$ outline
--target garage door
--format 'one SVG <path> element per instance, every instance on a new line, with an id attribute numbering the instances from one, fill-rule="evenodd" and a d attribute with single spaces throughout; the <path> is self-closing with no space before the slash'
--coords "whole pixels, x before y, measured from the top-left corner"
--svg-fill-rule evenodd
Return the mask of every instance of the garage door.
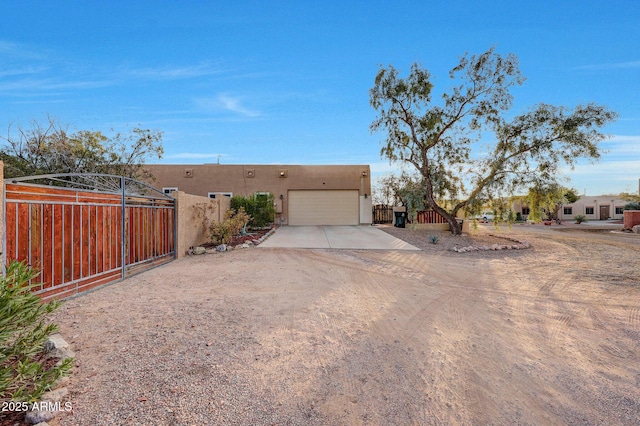
<path id="1" fill-rule="evenodd" d="M 288 192 L 289 200 L 288 212 L 289 216 L 289 225 L 359 225 L 359 194 L 357 190 L 318 190 L 314 191 L 306 190 L 291 190 Z"/>

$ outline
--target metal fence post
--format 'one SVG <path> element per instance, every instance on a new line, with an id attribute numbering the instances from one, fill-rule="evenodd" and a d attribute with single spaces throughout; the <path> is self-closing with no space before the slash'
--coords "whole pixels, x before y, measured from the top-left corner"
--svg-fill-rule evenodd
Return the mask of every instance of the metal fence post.
<path id="1" fill-rule="evenodd" d="M 126 275 L 126 264 L 125 266 L 126 259 L 126 255 L 125 251 L 126 245 L 126 228 L 125 230 L 126 218 L 125 219 L 126 211 L 125 177 L 121 176 L 120 178 L 121 194 L 121 255 L 122 279 L 124 279 Z"/>

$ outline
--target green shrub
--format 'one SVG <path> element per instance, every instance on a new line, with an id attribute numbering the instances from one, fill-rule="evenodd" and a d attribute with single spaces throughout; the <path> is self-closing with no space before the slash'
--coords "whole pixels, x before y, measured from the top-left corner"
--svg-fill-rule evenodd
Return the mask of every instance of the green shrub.
<path id="1" fill-rule="evenodd" d="M 516 221 L 520 222 L 521 220 L 522 222 L 522 216 L 521 212 L 517 212 L 516 215 Z"/>
<path id="2" fill-rule="evenodd" d="M 230 244 L 234 236 L 239 235 L 246 225 L 252 218 L 245 212 L 244 207 L 240 207 L 237 212 L 233 209 L 227 211 L 223 222 L 217 223 L 212 223 L 209 228 L 210 241 L 215 244 Z"/>
<path id="3" fill-rule="evenodd" d="M 636 201 L 631 201 L 633 202 L 630 202 L 625 205 L 624 204 L 623 210 L 640 210 L 640 202 Z"/>
<path id="4" fill-rule="evenodd" d="M 6 276 L 0 278 L 0 400 L 27 401 L 35 401 L 60 378 L 70 371 L 73 360 L 70 358 L 55 366 L 48 365 L 44 350 L 44 343 L 49 336 L 58 330 L 57 325 L 46 322 L 46 316 L 58 308 L 59 302 L 42 303 L 39 297 L 30 290 L 36 284 L 31 284 L 37 274 L 34 270 L 22 263 L 14 261 L 7 266 Z"/>
<path id="5" fill-rule="evenodd" d="M 251 216 L 249 226 L 253 228 L 263 228 L 273 223 L 275 214 L 274 197 L 272 193 L 256 193 L 251 197 L 237 196 L 232 197 L 231 202 L 231 209 L 237 211 L 241 208 L 244 208 L 245 212 Z"/>
<path id="6" fill-rule="evenodd" d="M 433 244 L 437 244 L 439 240 L 439 237 L 436 235 L 433 235 L 429 236 L 429 241 Z"/>
<path id="7" fill-rule="evenodd" d="M 583 215 L 575 215 L 574 218 L 576 224 L 580 224 L 586 221 L 586 217 Z"/>

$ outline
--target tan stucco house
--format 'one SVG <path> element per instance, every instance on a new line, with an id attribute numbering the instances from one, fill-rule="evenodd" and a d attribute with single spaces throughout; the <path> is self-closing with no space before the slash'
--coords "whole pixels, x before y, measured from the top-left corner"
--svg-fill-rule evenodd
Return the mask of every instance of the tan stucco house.
<path id="1" fill-rule="evenodd" d="M 256 193 L 273 193 L 275 198 L 276 216 L 275 220 L 277 225 L 350 225 L 371 224 L 372 220 L 370 167 L 366 165 L 236 165 L 202 164 L 200 165 L 144 165 L 144 172 L 153 178 L 152 184 L 167 193 L 179 191 L 211 198 L 230 197 L 237 195 L 250 196 Z"/>
<path id="2" fill-rule="evenodd" d="M 561 220 L 570 220 L 577 215 L 583 215 L 588 220 L 592 220 L 623 219 L 623 208 L 628 202 L 613 195 L 585 196 L 580 197 L 575 203 L 567 204 L 563 204 L 559 210 L 558 215 Z"/>
<path id="3" fill-rule="evenodd" d="M 612 195 L 587 196 L 583 195 L 574 203 L 562 204 L 558 211 L 558 217 L 562 220 L 573 220 L 574 216 L 579 215 L 585 216 L 586 220 L 605 220 L 610 219 L 623 220 L 623 207 L 629 202 L 616 196 Z M 516 213 L 520 213 L 525 220 L 530 212 L 524 197 L 519 197 L 512 202 L 512 210 Z"/>

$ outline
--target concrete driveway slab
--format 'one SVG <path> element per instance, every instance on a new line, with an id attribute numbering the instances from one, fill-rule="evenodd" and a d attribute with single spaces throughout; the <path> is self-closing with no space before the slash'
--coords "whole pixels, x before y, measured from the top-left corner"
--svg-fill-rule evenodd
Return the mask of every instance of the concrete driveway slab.
<path id="1" fill-rule="evenodd" d="M 279 229 L 258 247 L 267 248 L 316 248 L 349 249 L 394 250 L 421 250 L 416 247 L 392 236 L 377 228 L 370 226 L 284 226 Z"/>

